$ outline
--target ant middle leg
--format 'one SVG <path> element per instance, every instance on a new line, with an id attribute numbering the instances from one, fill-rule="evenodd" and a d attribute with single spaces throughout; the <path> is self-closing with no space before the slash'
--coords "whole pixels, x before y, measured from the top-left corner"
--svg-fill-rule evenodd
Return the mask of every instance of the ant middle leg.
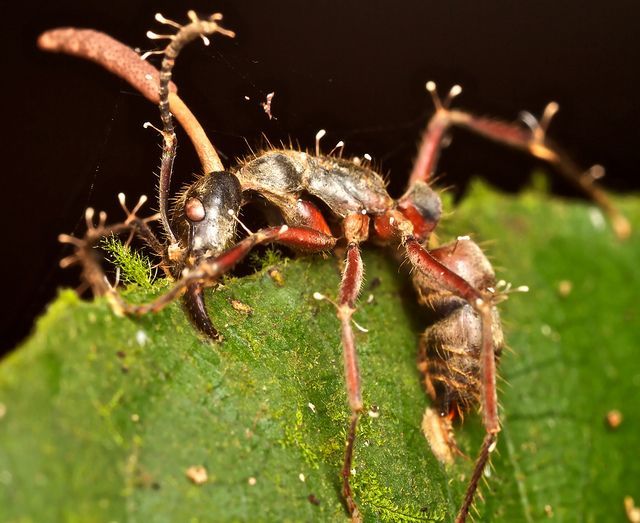
<path id="1" fill-rule="evenodd" d="M 358 523 L 362 520 L 350 483 L 350 479 L 353 461 L 358 424 L 363 410 L 362 389 L 357 354 L 355 337 L 352 325 L 352 317 L 356 310 L 356 303 L 362 286 L 364 271 L 364 266 L 361 254 L 360 244 L 367 239 L 370 220 L 368 216 L 359 213 L 346 216 L 343 222 L 344 235 L 347 241 L 346 258 L 342 273 L 338 301 L 335 305 L 340 323 L 346 390 L 350 413 L 342 472 L 342 494 L 352 521 Z M 321 295 L 316 295 L 316 299 L 326 299 Z"/>
<path id="2" fill-rule="evenodd" d="M 345 380 L 349 405 L 351 413 L 347 436 L 342 474 L 343 484 L 343 495 L 353 521 L 360 521 L 359 511 L 354 499 L 349 480 L 351 473 L 357 427 L 363 408 L 361 384 L 354 333 L 352 326 L 352 317 L 356 309 L 356 302 L 362 285 L 363 275 L 363 264 L 359 244 L 354 241 L 347 246 L 346 261 L 341 281 L 337 311 L 341 326 L 341 337 L 343 349 Z"/>

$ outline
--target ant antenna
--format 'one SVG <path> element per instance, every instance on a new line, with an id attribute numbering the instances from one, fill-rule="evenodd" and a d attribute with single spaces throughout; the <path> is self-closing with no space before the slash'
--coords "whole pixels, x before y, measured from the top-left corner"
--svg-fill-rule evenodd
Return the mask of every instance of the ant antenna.
<path id="1" fill-rule="evenodd" d="M 320 142 L 322 138 L 326 135 L 326 131 L 325 129 L 320 129 L 316 134 L 315 136 L 315 140 L 316 156 L 320 156 Z"/>

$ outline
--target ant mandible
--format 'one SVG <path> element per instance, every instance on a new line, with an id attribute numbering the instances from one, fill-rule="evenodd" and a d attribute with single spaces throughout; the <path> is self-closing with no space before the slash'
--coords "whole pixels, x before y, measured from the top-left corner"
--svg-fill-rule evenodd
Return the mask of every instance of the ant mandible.
<path id="1" fill-rule="evenodd" d="M 364 277 L 360 245 L 369 239 L 403 249 L 412 268 L 412 280 L 421 302 L 435 311 L 436 321 L 421 337 L 419 364 L 433 406 L 426 410 L 423 426 L 436 456 L 446 462 L 456 449 L 451 422 L 480 404 L 485 434 L 456 522 L 465 522 L 483 471 L 500 432 L 496 386 L 496 367 L 503 344 L 502 326 L 496 306 L 506 295 L 497 289 L 493 268 L 478 246 L 466 236 L 453 243 L 430 250 L 429 240 L 440 219 L 442 207 L 439 195 L 429 186 L 446 133 L 453 126 L 463 127 L 487 138 L 524 151 L 553 165 L 558 171 L 586 191 L 610 217 L 618 236 L 628 236 L 629 224 L 610 203 L 605 193 L 593 183 L 591 172 L 584 173 L 546 137 L 546 129 L 558 106 L 550 102 L 541 119 L 526 127 L 451 109 L 451 102 L 462 90 L 455 85 L 442 101 L 433 82 L 426 83 L 437 110 L 425 130 L 405 194 L 394 200 L 387 192 L 383 178 L 366 164 L 337 155 L 321 155 L 317 136 L 315 154 L 289 149 L 271 149 L 249 158 L 227 170 L 195 117 L 177 94 L 171 81 L 173 65 L 182 48 L 194 39 L 217 33 L 233 38 L 234 33 L 220 26 L 220 13 L 201 20 L 191 10 L 189 24 L 183 26 L 156 14 L 156 20 L 178 29 L 175 35 L 148 34 L 149 38 L 169 38 L 159 72 L 130 48 L 97 31 L 71 28 L 54 29 L 43 34 L 38 41 L 41 48 L 75 55 L 94 61 L 124 79 L 161 109 L 163 147 L 159 179 L 159 214 L 146 218 L 136 216 L 145 198 L 129 211 L 122 194 L 119 199 L 128 217 L 123 222 L 109 225 L 103 212 L 95 225 L 93 209 L 86 209 L 87 232 L 82 239 L 61 234 L 60 241 L 73 245 L 74 253 L 61 261 L 62 266 L 81 264 L 83 278 L 96 295 L 106 295 L 116 312 L 137 315 L 158 311 L 181 295 L 194 325 L 213 340 L 222 340 L 206 312 L 203 289 L 214 285 L 258 244 L 279 243 L 300 252 L 319 253 L 334 249 L 338 242 L 346 244 L 346 257 L 336 306 L 341 332 L 348 403 L 351 412 L 342 471 L 342 493 L 352 520 L 362 519 L 349 482 L 358 422 L 364 409 L 352 319 Z M 161 267 L 175 282 L 171 289 L 151 303 L 139 305 L 128 304 L 107 281 L 94 247 L 104 236 L 125 233 L 142 238 L 161 259 Z M 176 144 L 173 116 L 180 122 L 196 149 L 205 173 L 183 191 L 170 213 L 168 201 Z M 279 211 L 283 225 L 266 227 L 236 242 L 239 209 L 257 195 Z M 340 224 L 340 234 L 335 234 L 312 197 L 322 202 Z M 148 224 L 159 218 L 167 242 L 160 241 Z"/>

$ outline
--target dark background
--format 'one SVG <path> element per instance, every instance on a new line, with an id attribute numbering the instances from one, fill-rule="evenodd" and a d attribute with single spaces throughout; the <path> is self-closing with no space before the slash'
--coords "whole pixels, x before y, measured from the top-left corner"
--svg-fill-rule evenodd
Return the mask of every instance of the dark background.
<path id="1" fill-rule="evenodd" d="M 640 42 L 637 38 L 640 9 L 637 1 L 586 2 L 582 0 L 527 2 L 523 1 L 415 0 L 401 2 L 347 1 L 192 1 L 176 7 L 177 1 L 97 2 L 69 0 L 54 3 L 26 2 L 3 11 L 3 126 L 2 273 L 3 281 L 0 351 L 10 349 L 28 333 L 35 319 L 60 286 L 77 286 L 78 273 L 56 266 L 65 252 L 55 239 L 60 232 L 83 234 L 83 209 L 90 205 L 120 218 L 115 195 L 122 190 L 132 200 L 142 193 L 154 196 L 154 173 L 159 162 L 159 136 L 141 127 L 144 121 L 158 122 L 157 109 L 121 81 L 77 58 L 41 53 L 34 46 L 40 31 L 65 24 L 100 29 L 132 46 L 154 47 L 144 36 L 147 29 L 163 30 L 152 19 L 156 11 L 182 22 L 188 7 L 204 14 L 215 10 L 225 13 L 225 26 L 238 32 L 235 41 L 215 36 L 211 47 L 193 44 L 178 61 L 176 80 L 182 96 L 202 122 L 221 153 L 231 161 L 261 142 L 262 132 L 274 143 L 291 137 L 305 147 L 312 147 L 317 129 L 326 128 L 325 148 L 343 139 L 349 155 L 371 154 L 391 178 L 391 192 L 397 196 L 409 170 L 419 133 L 433 108 L 423 86 L 428 79 L 436 80 L 444 91 L 457 82 L 465 89 L 456 106 L 513 120 L 523 108 L 538 115 L 548 100 L 559 101 L 561 108 L 550 132 L 584 167 L 599 162 L 608 168 L 604 186 L 617 191 L 638 191 L 639 87 Z M 459 196 L 472 176 L 482 176 L 504 189 L 514 191 L 526 184 L 535 162 L 460 131 L 439 166 L 446 185 L 453 185 Z M 188 180 L 198 164 L 183 137 L 176 166 L 175 187 Z M 278 120 L 269 121 L 259 104 L 271 90 L 276 92 L 272 109 Z M 577 197 L 571 188 L 554 179 L 554 192 Z"/>

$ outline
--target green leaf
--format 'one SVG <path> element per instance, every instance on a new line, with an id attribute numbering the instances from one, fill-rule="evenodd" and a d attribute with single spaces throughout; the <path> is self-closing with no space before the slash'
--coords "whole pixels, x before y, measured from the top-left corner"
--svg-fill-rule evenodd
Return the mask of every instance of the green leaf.
<path id="1" fill-rule="evenodd" d="M 342 521 L 347 517 L 338 492 L 348 413 L 345 396 L 338 322 L 331 304 L 313 300 L 314 291 L 335 297 L 340 276 L 336 260 L 309 257 L 287 262 L 272 258 L 278 273 L 266 268 L 250 277 L 228 280 L 223 288 L 207 297 L 211 314 L 226 340 L 216 346 L 197 336 L 178 303 L 157 314 L 136 319 L 115 317 L 104 300 L 85 303 L 65 290 L 39 321 L 34 335 L 0 365 L 0 521 Z M 476 521 L 623 521 L 623 496 L 640 497 L 640 401 L 640 306 L 636 295 L 640 289 L 640 204 L 635 196 L 616 200 L 636 228 L 631 240 L 617 241 L 592 205 L 556 201 L 536 191 L 509 198 L 476 183 L 471 194 L 438 231 L 442 240 L 469 233 L 486 248 L 503 279 L 532 288 L 530 294 L 514 294 L 501 306 L 509 347 L 502 360 L 500 389 L 503 429 Z M 416 367 L 416 344 L 427 315 L 417 305 L 407 277 L 387 250 L 366 248 L 367 281 L 355 320 L 370 331 L 356 333 L 366 405 L 379 407 L 379 417 L 364 415 L 357 441 L 353 485 L 366 521 L 451 521 L 463 494 L 473 463 L 462 458 L 449 468 L 436 462 L 419 427 L 427 402 Z M 455 434 L 464 453 L 475 457 L 483 432 L 477 415 L 470 414 Z M 164 289 L 159 283 L 150 291 L 132 287 L 125 296 L 134 301 L 145 301 Z M 203 465 L 209 479 L 198 485 L 186 478 L 188 468 Z M 617 430 L 606 425 L 605 415 L 616 408 L 624 417 Z"/>

